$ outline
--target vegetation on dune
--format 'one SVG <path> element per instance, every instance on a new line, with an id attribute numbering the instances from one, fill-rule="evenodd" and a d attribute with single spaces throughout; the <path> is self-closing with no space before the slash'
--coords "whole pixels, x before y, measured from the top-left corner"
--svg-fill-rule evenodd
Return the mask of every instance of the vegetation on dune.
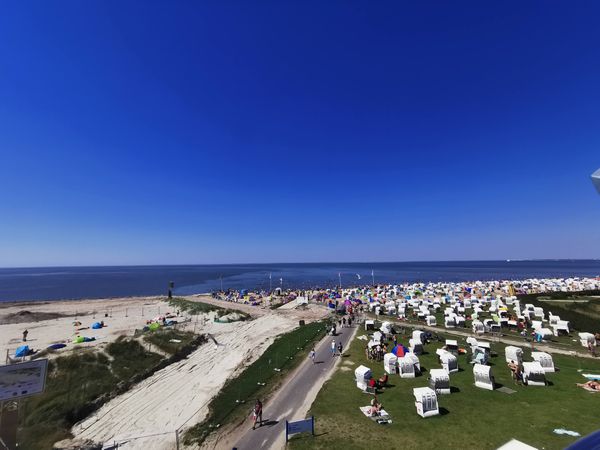
<path id="1" fill-rule="evenodd" d="M 229 380 L 221 390 L 211 401 L 209 405 L 209 414 L 205 420 L 189 429 L 184 436 L 185 445 L 201 444 L 217 426 L 222 426 L 227 422 L 240 419 L 248 414 L 253 406 L 253 401 L 257 396 L 261 397 L 266 393 L 271 391 L 282 379 L 284 375 L 298 365 L 315 342 L 320 340 L 326 334 L 326 322 L 314 322 L 297 328 L 277 338 L 255 362 L 250 365 L 237 377 Z"/>
<path id="2" fill-rule="evenodd" d="M 164 357 L 147 350 L 136 340 L 121 337 L 114 342 L 107 345 L 104 353 L 92 348 L 78 348 L 71 353 L 49 361 L 46 389 L 44 393 L 24 400 L 20 412 L 20 427 L 18 431 L 18 440 L 20 447 L 30 450 L 46 450 L 52 448 L 54 442 L 70 437 L 70 429 L 76 423 L 84 419 L 108 401 L 128 390 L 135 384 L 159 370 L 183 358 L 205 341 L 204 336 L 194 336 L 174 330 L 153 332 L 154 344 L 172 356 Z M 167 345 L 170 339 L 180 339 L 184 345 L 173 347 Z"/>
<path id="3" fill-rule="evenodd" d="M 366 417 L 359 411 L 359 407 L 368 405 L 372 397 L 363 393 L 355 386 L 354 369 L 361 364 L 371 368 L 375 377 L 384 374 L 383 363 L 366 359 L 364 349 L 367 341 L 355 339 L 348 349 L 348 356 L 333 377 L 323 387 L 309 413 L 316 417 L 316 436 L 296 435 L 289 444 L 292 449 L 331 449 L 396 448 L 425 450 L 442 448 L 483 449 L 494 449 L 514 438 L 539 448 L 562 449 L 578 438 L 552 433 L 557 427 L 576 431 L 584 435 L 597 429 L 594 420 L 600 410 L 599 398 L 574 385 L 586 381 L 581 372 L 600 373 L 600 361 L 553 354 L 554 363 L 561 371 L 548 374 L 549 387 L 527 387 L 514 385 L 505 361 L 504 344 L 492 343 L 491 369 L 497 383 L 516 391 L 512 394 L 475 388 L 472 368 L 466 355 L 459 356 L 460 372 L 449 375 L 453 394 L 438 396 L 441 415 L 426 419 L 417 416 L 412 388 L 428 386 L 428 370 L 440 367 L 435 350 L 444 344 L 436 341 L 425 346 L 426 354 L 420 356 L 421 365 L 425 370 L 424 374 L 413 379 L 403 379 L 396 375 L 390 377 L 390 386 L 378 396 L 385 409 L 394 418 L 391 425 L 379 425 Z M 529 348 L 523 345 L 524 360 L 531 360 Z M 399 341 L 407 345 L 410 335 L 399 335 Z M 464 340 L 458 337 L 460 346 L 468 348 Z M 440 334 L 442 338 L 458 338 Z"/>
<path id="4" fill-rule="evenodd" d="M 174 329 L 163 328 L 154 332 L 144 335 L 144 341 L 156 347 L 162 351 L 169 354 L 174 354 L 186 346 L 193 342 L 196 336 L 190 332 L 181 331 Z"/>
<path id="5" fill-rule="evenodd" d="M 250 319 L 250 315 L 244 312 L 233 309 L 227 308 L 201 302 L 197 302 L 181 298 L 174 298 L 169 300 L 169 304 L 173 307 L 181 311 L 185 311 L 192 315 L 196 315 L 215 311 L 218 318 L 235 312 L 239 316 L 238 321 L 242 321 Z"/>

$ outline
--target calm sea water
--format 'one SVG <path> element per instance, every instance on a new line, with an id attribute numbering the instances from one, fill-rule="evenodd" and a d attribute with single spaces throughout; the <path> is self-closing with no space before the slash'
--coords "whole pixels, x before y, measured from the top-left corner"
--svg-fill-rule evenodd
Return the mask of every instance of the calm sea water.
<path id="1" fill-rule="evenodd" d="M 535 277 L 600 276 L 600 260 L 561 260 L 556 261 L 510 261 L 425 262 L 377 263 L 335 263 L 208 265 L 165 266 L 83 267 L 0 269 L 0 301 L 73 299 L 165 294 L 169 281 L 175 282 L 175 294 L 191 294 L 208 292 L 222 288 L 268 289 L 270 285 L 269 274 L 273 288 L 282 284 L 284 288 L 333 287 L 339 283 L 338 273 L 341 273 L 343 286 L 372 283 L 371 270 L 375 272 L 375 283 L 394 283 L 424 281 L 460 281 L 502 279 L 518 279 Z"/>

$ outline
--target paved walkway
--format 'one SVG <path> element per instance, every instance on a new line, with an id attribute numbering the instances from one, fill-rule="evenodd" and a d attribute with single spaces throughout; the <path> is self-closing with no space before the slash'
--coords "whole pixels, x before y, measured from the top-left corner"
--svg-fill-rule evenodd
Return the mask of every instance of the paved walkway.
<path id="1" fill-rule="evenodd" d="M 316 363 L 314 364 L 308 359 L 304 361 L 285 383 L 281 389 L 267 402 L 263 403 L 263 421 L 267 424 L 255 430 L 251 429 L 251 421 L 247 420 L 244 425 L 248 430 L 238 441 L 234 448 L 241 450 L 272 449 L 281 449 L 285 447 L 285 421 L 298 420 L 304 419 L 307 412 L 325 381 L 332 375 L 337 364 L 341 358 L 331 356 L 331 343 L 334 338 L 337 345 L 341 340 L 344 350 L 348 347 L 356 332 L 357 326 L 353 324 L 353 328 L 338 329 L 338 335 L 334 337 L 327 335 L 316 347 Z"/>

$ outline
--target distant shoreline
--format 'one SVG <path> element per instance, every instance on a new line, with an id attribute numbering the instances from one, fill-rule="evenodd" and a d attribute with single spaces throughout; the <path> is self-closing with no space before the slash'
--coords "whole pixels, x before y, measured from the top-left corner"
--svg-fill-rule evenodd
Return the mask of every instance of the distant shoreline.
<path id="1" fill-rule="evenodd" d="M 497 280 L 520 280 L 530 278 L 596 277 L 600 275 L 600 260 L 538 260 L 534 261 L 472 261 L 396 263 L 314 263 L 171 266 L 128 266 L 0 269 L 0 303 L 41 301 L 82 300 L 167 295 L 169 282 L 174 282 L 174 295 L 192 295 L 230 289 L 234 290 L 247 289 L 255 291 L 267 291 L 280 287 L 284 289 L 321 289 L 334 288 L 340 285 L 357 287 L 374 284 L 393 284 L 423 282 L 466 282 Z"/>
<path id="2" fill-rule="evenodd" d="M 403 264 L 425 264 L 429 263 L 433 264 L 456 263 L 492 263 L 531 262 L 600 262 L 600 258 L 535 258 L 531 259 L 515 258 L 504 258 L 502 259 L 460 259 L 438 260 L 410 260 L 388 261 L 329 261 L 321 262 L 315 261 L 293 262 L 240 262 L 218 263 L 187 263 L 165 264 L 121 264 L 99 265 L 73 265 L 25 266 L 0 266 L 0 271 L 9 270 L 56 269 L 71 269 L 76 268 L 80 269 L 91 268 L 156 268 L 165 267 L 169 268 L 182 267 L 208 267 L 221 266 L 225 267 L 246 266 L 301 265 L 358 265 Z"/>

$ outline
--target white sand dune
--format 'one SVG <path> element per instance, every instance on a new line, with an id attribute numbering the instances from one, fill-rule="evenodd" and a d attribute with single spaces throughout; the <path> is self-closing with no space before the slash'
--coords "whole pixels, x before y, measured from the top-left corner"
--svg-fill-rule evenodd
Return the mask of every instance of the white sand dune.
<path id="1" fill-rule="evenodd" d="M 124 449 L 160 450 L 173 449 L 175 444 L 175 431 L 181 427 L 189 427 L 202 420 L 207 415 L 207 405 L 211 399 L 242 364 L 247 365 L 257 358 L 272 342 L 275 336 L 293 329 L 297 324 L 296 320 L 276 314 L 269 314 L 252 321 L 227 324 L 211 323 L 202 327 L 202 331 L 211 333 L 218 342 L 218 347 L 211 340 L 194 352 L 185 360 L 167 367 L 105 405 L 91 417 L 73 427 L 72 433 L 79 438 L 86 438 L 102 442 L 119 441 Z"/>
<path id="2" fill-rule="evenodd" d="M 33 316 L 39 313 L 56 313 L 67 316 L 49 320 L 31 321 L 20 323 L 5 323 L 0 326 L 0 350 L 4 356 L 8 352 L 12 356 L 18 346 L 22 345 L 22 333 L 26 328 L 29 333 L 27 343 L 32 349 L 42 350 L 54 343 L 68 343 L 67 348 L 56 353 L 57 356 L 78 346 L 93 347 L 111 342 L 121 335 L 131 336 L 136 328 L 140 329 L 145 325 L 147 320 L 168 312 L 175 312 L 173 307 L 155 296 L 145 298 L 127 298 L 100 300 L 62 301 L 52 302 L 37 302 L 3 305 L 0 309 L 0 321 L 8 317 L 29 312 Z M 87 337 L 95 337 L 97 341 L 75 345 L 71 343 L 76 334 Z M 97 321 L 104 321 L 107 326 L 101 329 L 91 329 L 91 325 Z M 89 328 L 78 332 L 73 324 L 76 320 L 81 322 L 81 327 Z M 178 319 L 183 320 L 184 316 Z"/>

